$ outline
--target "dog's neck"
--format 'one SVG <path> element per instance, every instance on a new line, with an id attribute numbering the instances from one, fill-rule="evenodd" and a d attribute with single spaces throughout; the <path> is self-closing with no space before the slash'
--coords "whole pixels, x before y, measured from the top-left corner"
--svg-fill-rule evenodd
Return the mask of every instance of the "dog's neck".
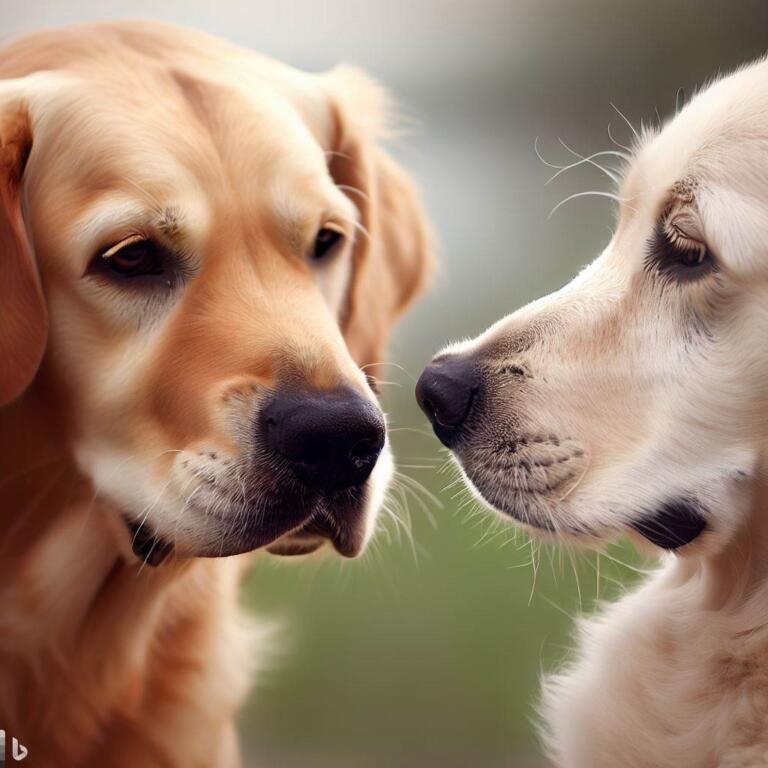
<path id="1" fill-rule="evenodd" d="M 679 579 L 681 584 L 695 585 L 699 606 L 702 610 L 721 611 L 736 613 L 763 598 L 768 616 L 768 484 L 765 479 L 768 475 L 761 471 L 753 482 L 749 507 L 746 517 L 725 545 L 713 552 L 697 556 L 679 558 L 671 570 L 673 577 Z"/>
<path id="2" fill-rule="evenodd" d="M 167 665 L 179 658 L 199 675 L 223 675 L 214 640 L 221 631 L 210 611 L 211 600 L 233 607 L 241 564 L 202 560 L 164 564 L 161 568 L 144 567 L 131 553 L 130 536 L 116 511 L 100 501 L 75 464 L 64 424 L 53 409 L 43 405 L 51 399 L 30 394 L 0 411 L 0 679 L 0 725 L 24 740 L 41 765 L 98 764 L 94 745 L 110 743 L 109 731 L 124 732 L 127 720 L 158 707 L 157 681 L 165 673 L 156 658 L 160 647 Z M 244 689 L 242 682 L 232 682 L 220 712 L 230 712 Z M 209 738 L 218 738 L 222 726 L 219 722 Z M 172 705 L 178 713 L 179 700 Z"/>
<path id="3" fill-rule="evenodd" d="M 44 553 L 45 542 L 56 532 L 59 543 L 69 541 L 70 556 L 85 566 L 92 566 L 95 571 L 111 571 L 121 558 L 125 560 L 127 532 L 121 529 L 119 517 L 99 499 L 92 486 L 77 468 L 72 451 L 72 436 L 64 417 L 65 409 L 56 407 L 57 399 L 41 380 L 16 402 L 0 410 L 0 556 L 0 584 L 18 583 L 35 561 L 50 553 Z M 53 578 L 54 563 L 67 560 L 62 550 L 60 556 L 52 562 L 48 559 L 46 569 Z M 77 536 L 71 531 L 79 522 L 82 526 Z"/>

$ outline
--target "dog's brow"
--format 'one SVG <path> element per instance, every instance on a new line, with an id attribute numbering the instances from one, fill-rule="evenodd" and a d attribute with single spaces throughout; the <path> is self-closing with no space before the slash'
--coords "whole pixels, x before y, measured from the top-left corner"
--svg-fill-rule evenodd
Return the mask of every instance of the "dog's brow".
<path id="1" fill-rule="evenodd" d="M 167 237 L 172 240 L 178 237 L 180 233 L 180 215 L 177 207 L 169 206 L 163 210 L 157 222 L 157 228 Z"/>
<path id="2" fill-rule="evenodd" d="M 102 240 L 111 232 L 131 222 L 140 222 L 153 225 L 170 240 L 179 238 L 181 231 L 179 210 L 173 206 L 166 207 L 159 211 L 150 209 L 144 204 L 134 200 L 111 200 L 97 205 L 77 220 L 73 228 L 71 243 L 74 247 L 85 249 L 91 248 Z"/>
<path id="3" fill-rule="evenodd" d="M 344 196 L 323 206 L 324 211 L 318 216 L 316 205 L 305 202 L 286 191 L 281 194 L 275 196 L 275 205 L 278 219 L 282 233 L 293 250 L 300 250 L 305 240 L 307 228 L 312 226 L 312 221 L 321 226 L 326 220 L 349 224 L 354 227 L 357 223 L 356 207 Z"/>
<path id="4" fill-rule="evenodd" d="M 147 211 L 146 206 L 134 200 L 116 199 L 103 202 L 91 208 L 81 217 L 77 219 L 72 228 L 71 245 L 77 248 L 83 248 L 91 245 L 101 239 L 105 234 L 128 221 L 135 220 L 146 216 Z"/>
<path id="5" fill-rule="evenodd" d="M 692 176 L 686 176 L 673 184 L 671 190 L 672 197 L 684 203 L 690 204 L 694 201 L 697 182 L 696 178 Z"/>

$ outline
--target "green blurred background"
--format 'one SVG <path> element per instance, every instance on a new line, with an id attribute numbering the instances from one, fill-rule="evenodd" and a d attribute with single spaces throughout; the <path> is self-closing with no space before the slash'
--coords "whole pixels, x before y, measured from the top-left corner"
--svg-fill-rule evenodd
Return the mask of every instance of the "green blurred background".
<path id="1" fill-rule="evenodd" d="M 426 360 L 447 341 L 476 334 L 501 314 L 560 286 L 609 240 L 614 213 L 604 198 L 580 198 L 547 217 L 559 200 L 578 191 L 609 189 L 597 170 L 582 165 L 546 185 L 553 171 L 535 155 L 535 141 L 547 162 L 563 165 L 576 159 L 559 140 L 581 154 L 613 148 L 606 126 L 620 143 L 630 143 L 631 131 L 612 103 L 634 123 L 655 123 L 673 113 L 679 87 L 689 92 L 717 74 L 761 55 L 768 47 L 768 2 L 691 1 L 431 0 L 230 2 L 131 0 L 26 0 L 22 3 L 0 0 L 0 31 L 4 37 L 45 24 L 121 16 L 154 17 L 194 25 L 315 71 L 345 60 L 365 67 L 391 89 L 407 118 L 411 133 L 392 150 L 418 178 L 440 242 L 441 270 L 430 293 L 400 325 L 392 345 L 384 397 L 401 474 L 390 506 L 400 523 L 385 515 L 371 551 L 355 563 L 326 556 L 297 563 L 258 557 L 244 596 L 253 613 L 277 627 L 272 657 L 241 720 L 249 765 L 271 768 L 414 766 L 542 766 L 532 723 L 539 674 L 566 659 L 573 616 L 624 590 L 636 577 L 637 558 L 622 546 L 601 555 L 545 550 L 478 509 L 454 481 L 456 476 L 412 401 L 413 384 Z"/>

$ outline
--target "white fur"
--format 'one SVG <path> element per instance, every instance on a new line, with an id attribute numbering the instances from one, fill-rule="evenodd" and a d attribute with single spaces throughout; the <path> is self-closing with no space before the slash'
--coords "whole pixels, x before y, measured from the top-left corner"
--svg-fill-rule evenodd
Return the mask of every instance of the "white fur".
<path id="1" fill-rule="evenodd" d="M 556 764 L 565 768 L 751 767 L 768 765 L 768 540 L 766 478 L 768 382 L 768 62 L 762 61 L 721 80 L 697 96 L 661 132 L 641 137 L 620 191 L 620 217 L 615 235 L 601 256 L 567 287 L 501 320 L 478 339 L 451 347 L 448 354 L 477 357 L 491 386 L 473 434 L 455 453 L 470 482 L 497 507 L 516 497 L 523 521 L 553 534 L 599 543 L 627 533 L 642 541 L 632 527 L 670 499 L 693 496 L 704 511 L 706 531 L 665 558 L 659 571 L 636 591 L 580 625 L 577 656 L 571 665 L 545 683 L 541 709 L 549 750 Z M 492 460 L 503 440 L 549 433 L 581 447 L 589 468 L 573 467 L 573 483 L 565 496 L 527 490 L 544 470 Z M 671 228 L 706 244 L 718 269 L 690 282 L 666 280 L 647 252 L 656 226 Z M 503 379 L 503 366 L 513 362 L 530 373 L 526 381 Z M 534 341 L 515 347 L 515 340 L 528 331 Z"/>

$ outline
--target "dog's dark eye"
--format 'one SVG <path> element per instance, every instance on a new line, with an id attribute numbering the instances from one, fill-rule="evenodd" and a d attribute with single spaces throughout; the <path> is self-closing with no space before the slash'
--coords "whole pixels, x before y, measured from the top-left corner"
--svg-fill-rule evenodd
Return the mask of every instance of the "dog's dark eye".
<path id="1" fill-rule="evenodd" d="M 134 236 L 114 246 L 103 253 L 99 257 L 106 266 L 113 272 L 125 277 L 136 277 L 146 275 L 162 275 L 166 267 L 163 249 L 153 241 L 138 236 Z"/>
<path id="2" fill-rule="evenodd" d="M 679 258 L 680 262 L 683 266 L 691 269 L 700 267 L 706 264 L 712 258 L 707 248 L 703 243 L 684 242 L 670 242 L 670 247 L 678 249 Z"/>
<path id="3" fill-rule="evenodd" d="M 316 261 L 323 259 L 332 253 L 343 238 L 343 233 L 328 227 L 324 227 L 319 230 L 314 243 L 312 254 L 312 259 Z"/>
<path id="4" fill-rule="evenodd" d="M 706 244 L 694 241 L 675 231 L 663 222 L 659 222 L 649 243 L 648 256 L 646 262 L 648 267 L 654 266 L 662 275 L 681 281 L 690 281 L 697 280 L 716 269 L 716 263 Z"/>
<path id="5" fill-rule="evenodd" d="M 156 285 L 168 288 L 173 287 L 178 278 L 184 278 L 184 267 L 183 258 L 172 253 L 165 247 L 152 239 L 138 235 L 133 235 L 94 255 L 87 269 L 86 275 L 112 281 L 119 280 L 133 285 L 150 287 Z"/>

